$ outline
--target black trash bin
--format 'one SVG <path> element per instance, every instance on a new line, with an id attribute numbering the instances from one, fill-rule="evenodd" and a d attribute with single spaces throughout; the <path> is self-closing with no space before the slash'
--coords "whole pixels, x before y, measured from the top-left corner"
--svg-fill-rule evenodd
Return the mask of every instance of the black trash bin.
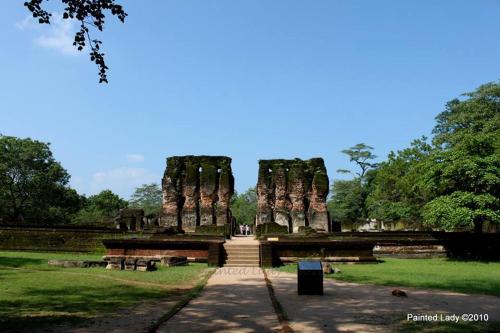
<path id="1" fill-rule="evenodd" d="M 298 264 L 298 274 L 297 278 L 298 288 L 298 295 L 323 295 L 323 273 L 322 266 L 321 262 L 315 261 L 300 261 Z"/>

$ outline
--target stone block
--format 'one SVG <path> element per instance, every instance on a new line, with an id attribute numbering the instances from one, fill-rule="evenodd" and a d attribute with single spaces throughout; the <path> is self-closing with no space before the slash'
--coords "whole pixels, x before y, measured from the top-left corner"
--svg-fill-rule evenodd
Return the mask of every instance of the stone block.
<path id="1" fill-rule="evenodd" d="M 156 270 L 156 264 L 153 260 L 139 259 L 138 259 L 136 263 L 136 269 L 139 271 L 152 271 Z"/>
<path id="2" fill-rule="evenodd" d="M 127 270 L 136 270 L 136 267 L 137 259 L 133 258 L 126 258 L 124 264 L 124 269 Z"/>
<path id="3" fill-rule="evenodd" d="M 161 265 L 169 267 L 174 266 L 187 265 L 188 263 L 187 257 L 183 256 L 166 256 L 161 258 Z"/>

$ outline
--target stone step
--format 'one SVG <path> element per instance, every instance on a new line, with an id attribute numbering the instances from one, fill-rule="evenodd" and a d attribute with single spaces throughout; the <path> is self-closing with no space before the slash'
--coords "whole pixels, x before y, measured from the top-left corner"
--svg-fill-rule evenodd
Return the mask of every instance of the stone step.
<path id="1" fill-rule="evenodd" d="M 228 261 L 253 261 L 251 262 L 259 261 L 259 258 L 249 258 L 233 257 L 229 257 L 225 260 Z"/>
<path id="2" fill-rule="evenodd" d="M 225 251 L 228 253 L 250 253 L 252 254 L 261 252 L 257 249 L 256 250 L 252 249 L 227 249 L 226 247 Z"/>
<path id="3" fill-rule="evenodd" d="M 226 249 L 226 253 L 228 254 L 239 255 L 244 255 L 257 256 L 259 255 L 259 251 L 237 251 L 231 250 L 227 251 Z"/>
<path id="4" fill-rule="evenodd" d="M 230 262 L 227 262 L 223 265 L 226 266 L 228 265 L 233 266 L 241 266 L 239 265 L 248 266 L 259 266 L 259 262 L 247 262 L 234 261 Z"/>
<path id="5" fill-rule="evenodd" d="M 251 258 L 257 259 L 261 258 L 260 257 L 258 253 L 254 254 L 238 253 L 239 254 L 231 253 L 227 253 L 227 257 L 236 258 L 236 257 L 241 258 L 246 258 L 253 259 Z"/>
<path id="6" fill-rule="evenodd" d="M 258 253 L 254 254 L 245 254 L 241 253 L 237 254 L 233 253 L 227 253 L 225 256 L 225 257 L 230 258 L 238 258 L 259 259 L 260 257 L 260 255 Z"/>
<path id="7" fill-rule="evenodd" d="M 237 259 L 239 260 L 233 259 L 235 260 L 231 259 L 226 261 L 226 264 L 252 264 L 259 265 L 259 260 L 245 260 Z"/>
<path id="8" fill-rule="evenodd" d="M 252 250 L 259 251 L 259 247 L 253 247 L 255 246 L 250 247 L 236 246 L 224 246 L 225 249 L 238 250 Z"/>
<path id="9" fill-rule="evenodd" d="M 259 264 L 225 264 L 224 267 L 259 267 Z"/>

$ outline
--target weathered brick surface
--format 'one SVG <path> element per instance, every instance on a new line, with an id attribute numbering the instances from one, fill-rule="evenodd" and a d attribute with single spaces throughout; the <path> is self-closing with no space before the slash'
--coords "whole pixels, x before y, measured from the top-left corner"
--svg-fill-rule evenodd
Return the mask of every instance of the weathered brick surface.
<path id="1" fill-rule="evenodd" d="M 223 226 L 231 221 L 231 213 L 229 209 L 230 200 L 234 192 L 234 180 L 231 168 L 231 158 L 223 156 L 176 156 L 167 158 L 167 165 L 162 182 L 163 194 L 163 216 L 160 221 L 162 225 L 168 227 L 179 227 L 186 232 L 195 232 L 197 226 L 209 226 L 214 225 Z"/>
<path id="2" fill-rule="evenodd" d="M 329 218 L 326 203 L 329 187 L 329 182 L 323 159 L 319 157 L 304 161 L 299 159 L 289 160 L 280 159 L 259 161 L 259 168 L 257 190 L 258 211 L 256 220 L 258 225 L 273 222 L 288 228 L 289 232 L 297 232 L 302 228 L 308 226 L 317 231 L 324 232 L 329 232 Z"/>
<path id="3" fill-rule="evenodd" d="M 0 227 L 0 249 L 7 250 L 55 251 L 72 252 L 94 252 L 103 251 L 104 247 L 102 243 L 102 239 L 124 239 L 136 237 L 141 237 L 139 233 L 106 229 L 52 228 L 18 227 Z"/>

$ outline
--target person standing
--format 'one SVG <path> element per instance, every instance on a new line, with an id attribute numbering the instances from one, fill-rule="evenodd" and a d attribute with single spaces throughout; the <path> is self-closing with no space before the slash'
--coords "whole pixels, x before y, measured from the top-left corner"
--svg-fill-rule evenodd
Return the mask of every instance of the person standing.
<path id="1" fill-rule="evenodd" d="M 248 236 L 250 232 L 250 228 L 249 225 L 245 225 L 245 234 Z"/>
<path id="2" fill-rule="evenodd" d="M 243 235 L 244 233 L 244 225 L 240 224 L 239 226 L 240 230 L 240 234 Z"/>

